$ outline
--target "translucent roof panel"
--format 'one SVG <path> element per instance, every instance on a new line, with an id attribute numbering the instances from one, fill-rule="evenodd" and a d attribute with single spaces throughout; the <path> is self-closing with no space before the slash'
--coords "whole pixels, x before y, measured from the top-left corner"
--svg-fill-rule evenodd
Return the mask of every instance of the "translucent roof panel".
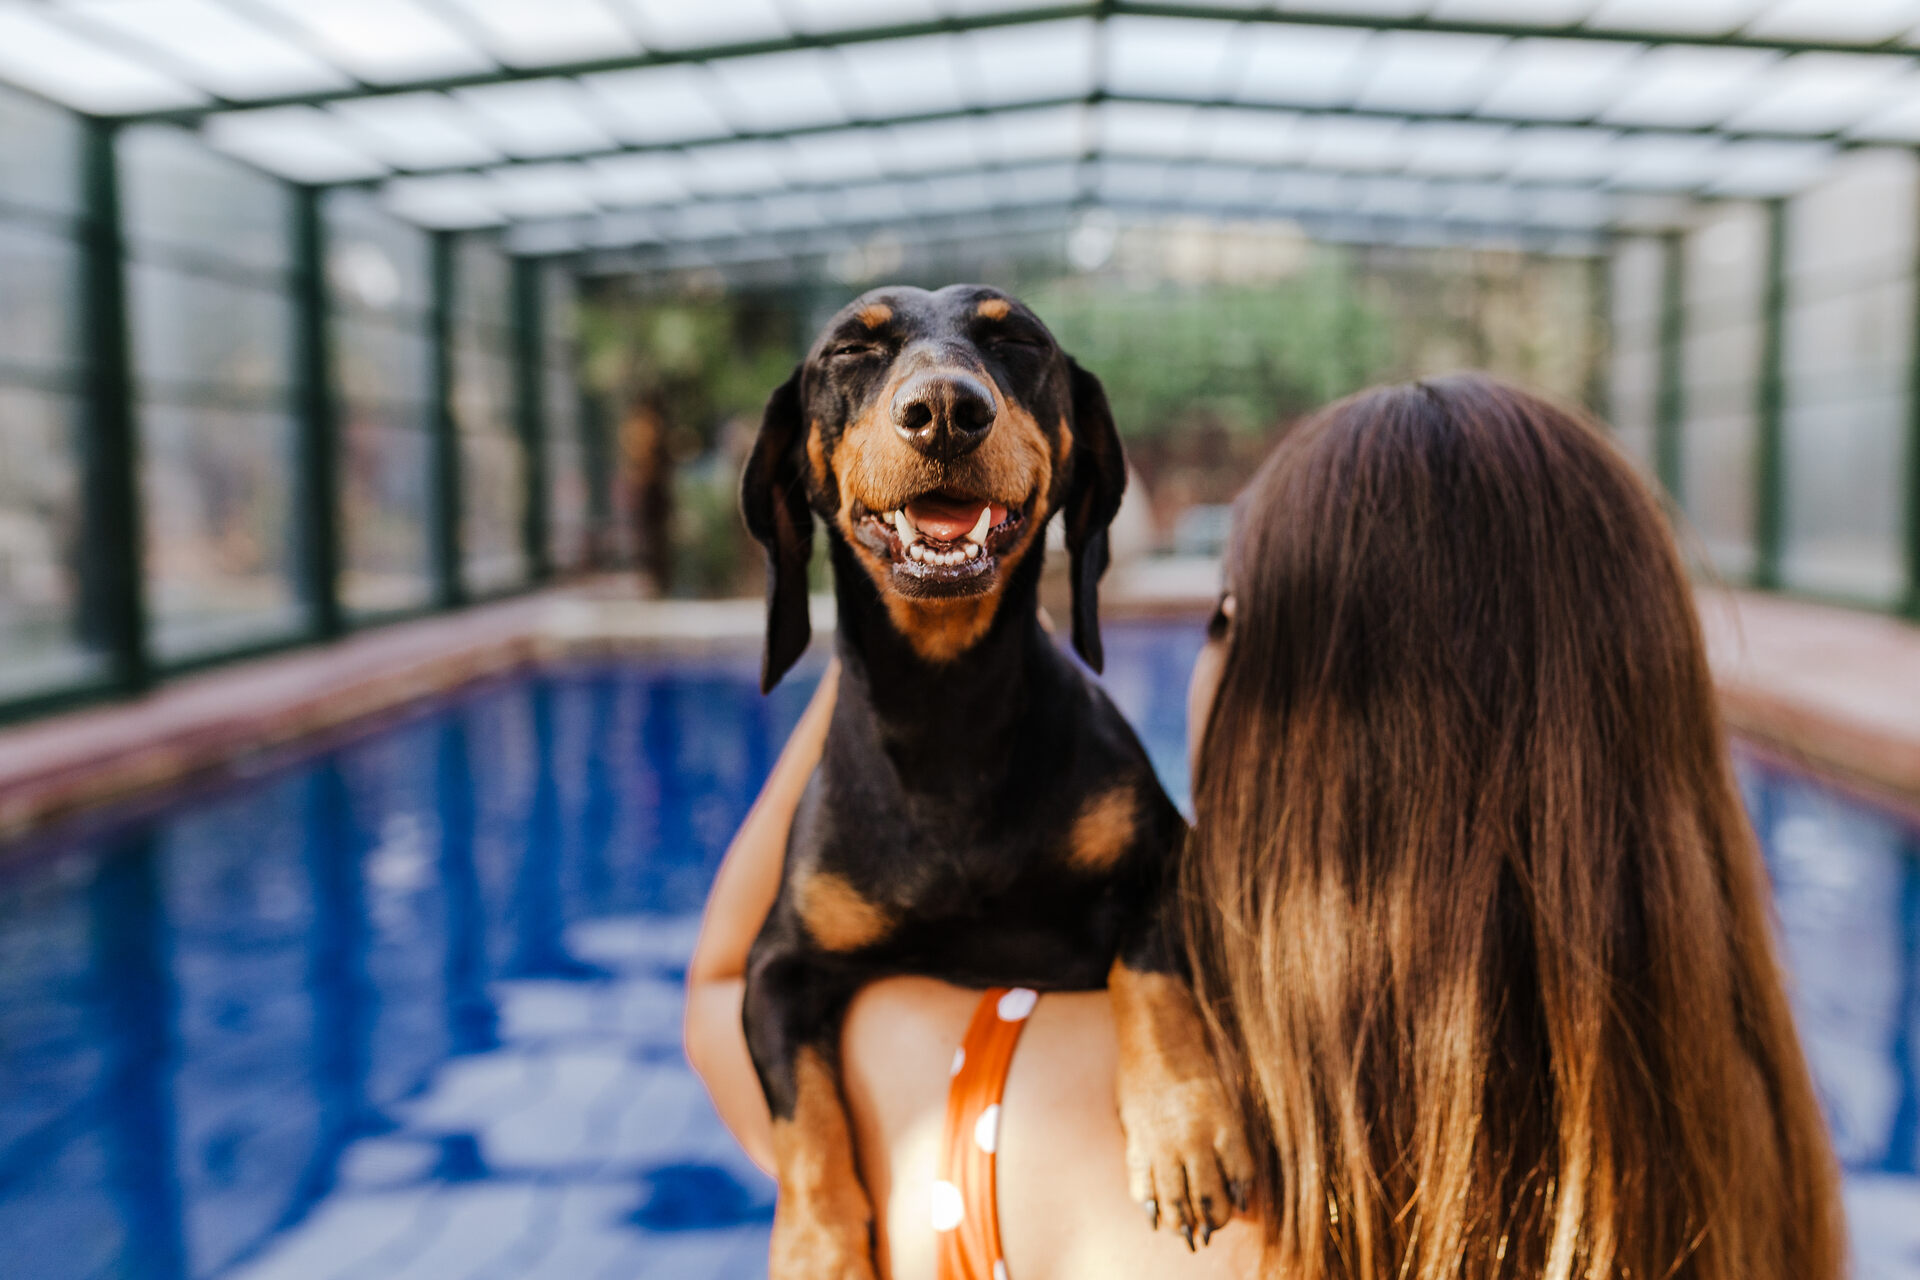
<path id="1" fill-rule="evenodd" d="M 608 0 L 626 11 L 640 39 L 650 48 L 669 50 L 710 47 L 727 44 L 776 39 L 792 34 L 774 0 Z"/>
<path id="2" fill-rule="evenodd" d="M 1107 35 L 1107 84 L 1116 92 L 1206 99 L 1218 95 L 1225 72 L 1236 70 L 1241 55 L 1236 47 L 1238 28 L 1221 22 L 1181 19 L 1119 18 L 1109 24 Z"/>
<path id="3" fill-rule="evenodd" d="M 356 181 L 385 176 L 388 167 L 371 151 L 360 144 L 335 116 L 321 109 L 308 107 L 282 107 L 224 114 L 211 120 L 205 130 L 208 141 L 221 150 L 271 172 L 305 183 L 332 183 Z"/>
<path id="4" fill-rule="evenodd" d="M 450 165 L 478 165 L 500 160 L 504 152 L 487 138 L 486 123 L 443 94 L 419 92 L 347 100 L 331 104 L 328 111 L 343 122 L 371 153 L 394 168 L 411 169 Z"/>
<path id="5" fill-rule="evenodd" d="M 1909 0 L 1780 0 L 1756 14 L 1747 28 L 1748 34 L 1792 38 L 1853 41 L 1872 44 L 1908 35 L 1920 21 L 1920 2 Z"/>
<path id="6" fill-rule="evenodd" d="M 708 65 L 719 86 L 723 115 L 747 130 L 769 130 L 843 123 L 852 117 L 840 87 L 832 55 L 823 51 L 798 50 L 790 52 L 717 60 Z"/>
<path id="7" fill-rule="evenodd" d="M 1651 50 L 1628 69 L 1614 102 L 1601 116 L 1609 122 L 1671 126 L 1702 126 L 1712 124 L 1752 102 L 1764 84 L 1764 75 L 1779 59 L 1777 54 L 1765 50 L 1668 46 Z"/>
<path id="8" fill-rule="evenodd" d="M 1090 95 L 1094 88 L 1093 70 L 1095 26 L 1091 22 L 1074 20 L 970 32 L 961 38 L 966 80 L 974 101 L 984 105 L 1024 103 Z"/>
<path id="9" fill-rule="evenodd" d="M 1901 100 L 1913 100 L 1919 87 L 1912 67 L 1903 60 L 1805 52 L 1788 58 L 1770 69 L 1761 88 L 1747 104 L 1725 119 L 1726 126 L 1737 131 L 1774 131 L 1818 135 L 1834 132 L 1877 114 Z"/>
<path id="10" fill-rule="evenodd" d="M 1440 113 L 1465 111 L 1486 96 L 1495 68 L 1495 61 L 1506 42 L 1498 38 L 1412 32 L 1395 32 L 1382 35 L 1370 50 L 1369 68 L 1354 103 L 1372 109 L 1411 109 Z"/>
<path id="11" fill-rule="evenodd" d="M 675 152 L 607 157 L 586 162 L 588 188 L 600 204 L 611 207 L 668 204 L 687 199 L 691 194 L 685 158 Z"/>
<path id="12" fill-rule="evenodd" d="M 480 135 L 507 154 L 518 157 L 548 157 L 609 149 L 614 143 L 613 133 L 595 99 L 575 82 L 566 80 L 530 80 L 455 90 L 454 100 L 466 108 Z"/>
<path id="13" fill-rule="evenodd" d="M 149 59 L 123 52 L 68 28 L 50 7 L 13 0 L 0 6 L 0 79 L 83 110 L 108 114 L 127 113 L 191 106 L 205 101 L 208 95 Z"/>
<path id="14" fill-rule="evenodd" d="M 1487 115 L 1558 121 L 1586 120 L 1597 114 L 1612 100 L 1633 64 L 1643 55 L 1645 46 L 1562 39 L 1526 39 L 1513 42 L 1503 49 L 1490 69 L 1485 92 L 1476 108 Z"/>
<path id="15" fill-rule="evenodd" d="M 1366 52 L 1376 38 L 1374 33 L 1352 29 L 1269 26 L 1247 32 L 1246 62 L 1241 74 L 1238 97 L 1251 102 L 1283 102 L 1305 106 L 1330 105 L 1350 101 L 1371 67 Z"/>
<path id="16" fill-rule="evenodd" d="M 465 72 L 481 72 L 498 65 L 479 45 L 463 34 L 458 24 L 416 0 L 254 0 L 302 36 L 303 42 L 360 79 L 384 85 Z"/>
<path id="17" fill-rule="evenodd" d="M 715 88 L 711 74 L 704 66 L 674 65 L 637 70 L 612 72 L 584 77 L 581 84 L 602 104 L 601 117 L 621 141 L 634 144 L 670 143 L 725 136 L 734 131 L 713 100 Z"/>
<path id="18" fill-rule="evenodd" d="M 144 0 L 130 4 L 120 0 L 79 0 L 65 8 L 75 18 L 77 30 L 102 32 L 111 40 L 130 40 L 159 52 L 183 70 L 197 84 L 225 97 L 244 98 L 344 87 L 353 83 L 345 72 L 308 48 L 250 19 L 217 0 Z"/>
<path id="19" fill-rule="evenodd" d="M 637 53 L 641 47 L 633 26 L 619 10 L 619 0 L 512 0 L 446 0 L 465 15 L 469 28 L 477 31 L 488 54 L 507 66 L 529 67 Z"/>
<path id="20" fill-rule="evenodd" d="M 857 116 L 878 118 L 910 111 L 931 113 L 971 105 L 971 97 L 962 87 L 961 63 L 965 52 L 957 39 L 945 35 L 843 46 L 835 52 L 833 72 Z"/>

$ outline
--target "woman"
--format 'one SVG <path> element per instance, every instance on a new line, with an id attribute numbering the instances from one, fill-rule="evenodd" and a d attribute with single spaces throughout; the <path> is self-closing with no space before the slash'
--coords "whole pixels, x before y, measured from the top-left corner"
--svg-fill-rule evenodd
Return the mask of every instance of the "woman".
<path id="1" fill-rule="evenodd" d="M 1594 427 L 1526 394 L 1473 375 L 1369 392 L 1332 406 L 1285 437 L 1243 496 L 1226 564 L 1227 591 L 1192 682 L 1195 817 L 1180 895 L 1198 993 L 1259 1170 L 1252 1211 L 1192 1258 L 1129 1204 L 1112 1092 L 1113 1026 L 1100 995 L 1047 995 L 1026 1022 L 999 1111 L 998 1220 L 1007 1272 L 1024 1280 L 1166 1276 L 1694 1278 L 1705 1280 L 1833 1280 L 1844 1264 L 1836 1172 L 1772 954 L 1762 866 L 1732 780 L 1686 577 L 1656 501 Z M 920 979 L 875 985 L 854 1004 L 844 1038 L 847 1087 L 893 1277 L 936 1275 L 926 1209 L 948 1100 L 947 1066 L 977 997 Z M 764 1161 L 766 1119 L 739 1035 L 738 971 L 774 887 L 786 822 L 823 733 L 828 680 L 728 857 L 693 970 L 688 1049 L 732 1127 Z"/>

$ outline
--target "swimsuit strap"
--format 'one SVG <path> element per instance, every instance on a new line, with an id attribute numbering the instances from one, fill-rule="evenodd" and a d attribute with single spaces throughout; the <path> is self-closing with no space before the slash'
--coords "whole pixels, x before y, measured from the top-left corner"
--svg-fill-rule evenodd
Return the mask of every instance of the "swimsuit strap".
<path id="1" fill-rule="evenodd" d="M 939 1280 L 1009 1280 L 1001 1246 L 997 1208 L 996 1157 L 1002 1098 L 1013 1054 L 1024 1024 L 1037 1002 L 1037 993 L 1025 988 L 997 988 L 984 992 L 954 1059 L 938 1171 L 932 1187 L 932 1222 L 936 1235 Z"/>

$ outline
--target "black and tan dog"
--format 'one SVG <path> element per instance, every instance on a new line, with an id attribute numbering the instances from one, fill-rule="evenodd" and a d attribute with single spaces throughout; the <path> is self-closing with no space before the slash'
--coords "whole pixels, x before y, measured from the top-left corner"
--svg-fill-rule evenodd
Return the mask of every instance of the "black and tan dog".
<path id="1" fill-rule="evenodd" d="M 1073 645 L 1096 671 L 1103 664 L 1095 597 L 1126 476 L 1120 445 L 1101 384 L 1066 356 L 1040 321 L 1016 300 L 981 286 L 953 286 L 933 293 L 904 287 L 871 291 L 841 311 L 769 405 L 742 483 L 745 519 L 770 556 L 764 687 L 772 688 L 809 642 L 806 575 L 815 517 L 827 528 L 836 587 L 842 676 L 823 755 L 794 819 L 778 901 L 749 954 L 745 1011 L 747 1040 L 774 1116 L 780 1195 L 773 1235 L 772 1280 L 870 1278 L 872 1208 L 858 1178 L 839 1086 L 837 1048 L 843 1011 L 861 984 L 884 974 L 923 973 L 963 985 L 1112 990 L 1121 1044 L 1120 1104 L 1133 1194 L 1192 1241 L 1225 1222 L 1252 1170 L 1208 1058 L 1188 987 L 1176 977 L 1162 908 L 1183 826 L 1133 732 L 1100 690 L 1048 639 L 1036 615 L 1045 525 L 1058 513 L 1071 559 Z"/>

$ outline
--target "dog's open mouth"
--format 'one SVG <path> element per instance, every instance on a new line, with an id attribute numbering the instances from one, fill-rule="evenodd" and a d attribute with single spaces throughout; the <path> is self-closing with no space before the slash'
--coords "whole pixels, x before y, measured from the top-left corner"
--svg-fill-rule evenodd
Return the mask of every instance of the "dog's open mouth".
<path id="1" fill-rule="evenodd" d="M 937 592 L 943 587 L 964 590 L 966 585 L 989 579 L 1000 556 L 1018 540 L 1025 512 L 1001 502 L 943 490 L 922 495 L 889 512 L 867 512 L 858 520 L 864 541 L 890 559 L 899 583 Z"/>

